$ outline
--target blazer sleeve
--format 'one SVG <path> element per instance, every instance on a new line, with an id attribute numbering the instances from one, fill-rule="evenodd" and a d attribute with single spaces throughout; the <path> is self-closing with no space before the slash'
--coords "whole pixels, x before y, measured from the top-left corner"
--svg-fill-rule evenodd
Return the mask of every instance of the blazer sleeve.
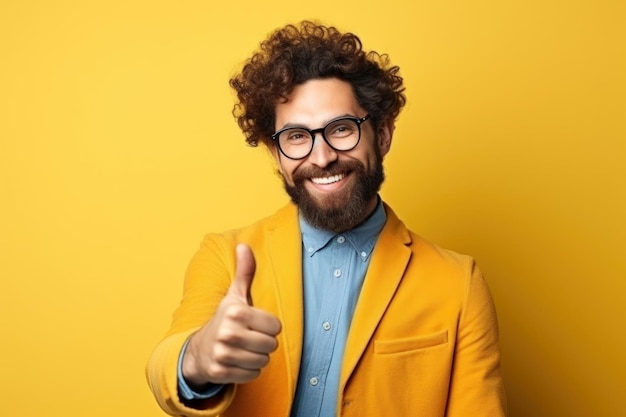
<path id="1" fill-rule="evenodd" d="M 466 288 L 465 305 L 460 320 L 454 357 L 446 417 L 459 417 L 474 416 L 497 417 L 506 415 L 506 400 L 500 366 L 500 353 L 498 339 L 498 326 L 494 304 L 487 285 L 479 268 L 472 261 L 470 276 Z"/>
<path id="2" fill-rule="evenodd" d="M 146 375 L 149 386 L 161 408 L 171 416 L 187 416 L 210 417 L 223 413 L 233 400 L 235 393 L 235 385 L 228 385 L 216 396 L 206 400 L 182 401 L 178 394 L 177 365 L 180 352 L 187 339 L 203 325 L 210 320 L 228 289 L 233 275 L 235 262 L 234 246 L 221 236 L 207 234 L 201 246 L 192 259 L 186 272 L 182 301 L 173 316 L 172 325 L 165 337 L 157 346 L 150 357 L 146 367 Z"/>

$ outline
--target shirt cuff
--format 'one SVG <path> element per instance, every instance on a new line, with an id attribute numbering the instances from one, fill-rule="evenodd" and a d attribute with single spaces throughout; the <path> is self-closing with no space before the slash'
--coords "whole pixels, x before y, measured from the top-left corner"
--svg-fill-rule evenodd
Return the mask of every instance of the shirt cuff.
<path id="1" fill-rule="evenodd" d="M 198 400 L 211 398 L 219 393 L 225 385 L 222 384 L 209 384 L 200 392 L 196 391 L 190 387 L 184 378 L 182 370 L 183 358 L 187 348 L 189 341 L 188 339 L 183 346 L 179 355 L 177 369 L 177 378 L 178 392 L 180 397 L 185 400 Z"/>

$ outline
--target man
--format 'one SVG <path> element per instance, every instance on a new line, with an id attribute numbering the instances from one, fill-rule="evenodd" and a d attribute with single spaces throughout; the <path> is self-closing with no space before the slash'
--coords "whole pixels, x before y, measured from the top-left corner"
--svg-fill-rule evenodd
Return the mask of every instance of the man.
<path id="1" fill-rule="evenodd" d="M 501 416 L 505 414 L 504 392 L 500 373 L 497 322 L 491 297 L 481 274 L 471 258 L 436 247 L 409 231 L 377 194 L 384 177 L 381 161 L 390 149 L 396 118 L 405 102 L 401 76 L 385 55 L 364 52 L 356 35 L 308 22 L 274 31 L 231 83 L 239 98 L 234 112 L 249 144 L 267 146 L 276 159 L 285 188 L 293 203 L 248 228 L 206 236 L 188 269 L 183 297 L 169 332 L 152 354 L 147 369 L 149 384 L 159 404 L 168 414 L 182 416 L 300 417 L 355 416 Z"/>

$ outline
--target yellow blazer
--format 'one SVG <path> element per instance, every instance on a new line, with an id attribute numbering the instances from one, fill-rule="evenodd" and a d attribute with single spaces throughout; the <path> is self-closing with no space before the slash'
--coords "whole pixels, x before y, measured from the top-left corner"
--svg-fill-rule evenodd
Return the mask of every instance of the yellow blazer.
<path id="1" fill-rule="evenodd" d="M 408 230 L 389 207 L 385 205 L 388 219 L 378 239 L 356 308 L 347 341 L 341 374 L 337 416 L 448 417 L 504 416 L 506 407 L 500 368 L 497 321 L 492 299 L 483 277 L 471 258 L 436 247 Z M 288 417 L 294 396 L 300 366 L 303 330 L 301 259 L 302 246 L 296 206 L 289 204 L 272 216 L 248 227 L 222 234 L 208 234 L 191 262 L 186 275 L 183 300 L 174 314 L 172 327 L 150 357 L 146 371 L 148 382 L 160 406 L 169 414 L 179 416 Z M 257 269 L 251 291 L 255 305 L 280 317 L 284 329 L 278 337 L 279 347 L 258 379 L 245 384 L 227 386 L 218 396 L 190 407 L 182 403 L 177 394 L 177 360 L 182 346 L 187 338 L 210 319 L 230 285 L 235 269 L 235 245 L 240 242 L 248 243 L 255 254 Z"/>

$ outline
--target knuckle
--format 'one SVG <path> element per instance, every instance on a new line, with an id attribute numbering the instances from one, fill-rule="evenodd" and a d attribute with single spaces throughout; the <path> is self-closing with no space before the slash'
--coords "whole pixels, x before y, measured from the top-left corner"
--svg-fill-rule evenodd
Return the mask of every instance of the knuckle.
<path id="1" fill-rule="evenodd" d="M 235 329 L 231 327 L 222 327 L 217 334 L 217 338 L 218 342 L 228 345 L 232 345 L 235 344 L 240 343 L 241 339 L 240 333 Z"/>
<path id="2" fill-rule="evenodd" d="M 280 333 L 282 330 L 282 322 L 281 324 L 280 320 L 276 319 L 276 335 Z"/>
<path id="3" fill-rule="evenodd" d="M 217 363 L 214 362 L 209 365 L 208 369 L 208 373 L 214 381 L 222 381 L 227 379 L 229 375 L 228 370 L 227 368 Z"/>
<path id="4" fill-rule="evenodd" d="M 269 355 L 262 355 L 259 359 L 259 368 L 262 368 L 268 365 L 270 361 Z"/>
<path id="5" fill-rule="evenodd" d="M 277 350 L 279 343 L 278 345 L 278 340 L 274 338 L 270 343 L 269 348 L 270 348 L 270 352 L 273 352 Z"/>
<path id="6" fill-rule="evenodd" d="M 248 312 L 244 305 L 234 304 L 230 304 L 225 310 L 224 314 L 227 319 L 234 321 L 241 322 L 246 320 L 248 316 Z"/>
<path id="7" fill-rule="evenodd" d="M 261 372 L 260 368 L 259 370 L 251 370 L 247 373 L 247 377 L 246 380 L 249 381 L 253 380 L 259 377 L 261 373 Z"/>
<path id="8" fill-rule="evenodd" d="M 214 346 L 213 351 L 213 356 L 215 361 L 219 363 L 222 363 L 230 359 L 231 355 L 230 353 L 230 349 L 226 346 L 223 344 L 219 343 Z"/>

